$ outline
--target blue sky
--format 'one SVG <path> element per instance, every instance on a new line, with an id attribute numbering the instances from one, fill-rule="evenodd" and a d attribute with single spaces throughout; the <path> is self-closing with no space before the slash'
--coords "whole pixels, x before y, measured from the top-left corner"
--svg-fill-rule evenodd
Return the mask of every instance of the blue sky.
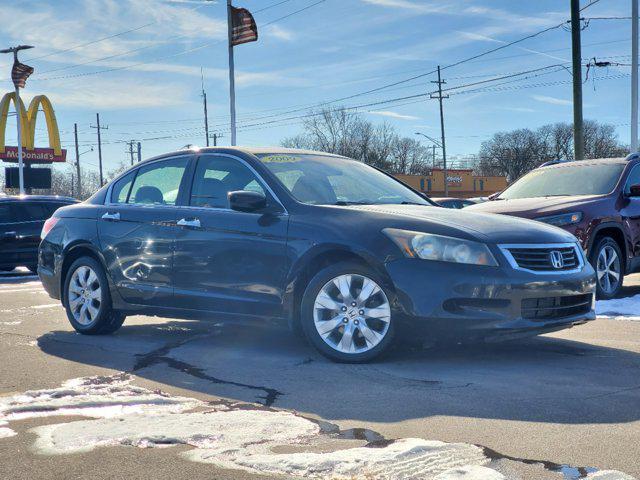
<path id="1" fill-rule="evenodd" d="M 204 72 L 211 129 L 223 134 L 222 144 L 229 144 L 226 27 L 226 3 L 195 0 L 78 0 L 28 1 L 0 3 L 3 26 L 0 37 L 2 47 L 26 42 L 37 47 L 21 55 L 21 60 L 37 69 L 23 93 L 27 101 L 34 94 L 48 94 L 54 106 L 69 160 L 73 159 L 73 123 L 77 121 L 82 153 L 96 143 L 95 114 L 100 111 L 102 124 L 110 128 L 103 132 L 103 156 L 107 170 L 128 159 L 125 140 L 142 140 L 144 158 L 192 144 L 204 145 L 201 96 L 201 66 Z M 565 21 L 569 16 L 569 0 L 508 1 L 504 0 L 328 0 L 282 20 L 277 20 L 318 0 L 235 0 L 234 4 L 256 12 L 260 41 L 235 47 L 239 145 L 278 145 L 283 138 L 300 132 L 303 108 L 353 95 L 432 71 L 437 64 L 448 65 Z M 557 28 L 529 40 L 487 56 L 442 71 L 448 88 L 544 67 L 550 68 L 504 81 L 459 89 L 445 103 L 448 150 L 451 155 L 475 154 L 482 142 L 498 131 L 572 120 L 570 74 L 561 65 L 571 66 L 570 32 Z M 615 65 L 593 71 L 584 87 L 585 117 L 614 124 L 622 141 L 629 142 L 629 66 Z M 422 97 L 359 108 L 358 112 L 372 122 L 389 122 L 405 135 L 420 131 L 432 136 L 439 136 L 438 101 Z M 630 20 L 593 20 L 583 30 L 583 57 L 630 64 Z M 334 104 L 353 107 L 432 91 L 435 75 L 431 75 Z M 585 17 L 630 16 L 629 0 L 600 0 L 582 12 Z M 11 90 L 9 56 L 0 57 L 0 81 L 5 92 Z M 93 170 L 97 164 L 97 149 L 82 156 L 82 164 Z M 37 145 L 47 147 L 44 121 L 38 125 Z M 6 144 L 15 144 L 15 124 L 9 124 Z M 64 52 L 59 51 L 111 36 L 110 38 Z"/>

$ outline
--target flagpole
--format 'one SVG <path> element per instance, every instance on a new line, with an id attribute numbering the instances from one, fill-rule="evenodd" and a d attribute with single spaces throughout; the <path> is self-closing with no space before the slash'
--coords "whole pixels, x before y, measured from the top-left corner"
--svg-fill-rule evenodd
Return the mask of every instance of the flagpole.
<path id="1" fill-rule="evenodd" d="M 229 61 L 229 75 L 230 97 L 230 119 L 231 141 L 231 146 L 236 146 L 236 120 L 235 97 L 235 86 L 234 63 L 234 54 L 232 40 L 232 30 L 233 26 L 232 17 L 232 0 L 227 0 L 228 22 Z"/>
<path id="2" fill-rule="evenodd" d="M 22 141 L 22 110 L 20 107 L 21 103 L 19 91 L 19 87 L 15 84 L 15 106 L 17 122 L 17 132 L 18 154 L 19 178 L 19 187 L 20 195 L 25 195 L 24 180 L 24 174 L 23 170 L 24 166 L 23 160 Z M 14 54 L 15 59 L 17 62 L 17 50 Z"/>

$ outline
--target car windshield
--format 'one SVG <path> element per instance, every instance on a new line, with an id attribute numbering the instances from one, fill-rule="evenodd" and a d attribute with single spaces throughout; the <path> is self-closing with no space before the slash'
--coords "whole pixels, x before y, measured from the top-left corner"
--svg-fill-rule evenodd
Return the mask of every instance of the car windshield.
<path id="1" fill-rule="evenodd" d="M 292 154 L 268 153 L 257 155 L 261 161 L 280 181 L 296 200 L 304 203 L 318 205 L 379 204 L 408 204 L 431 205 L 427 200 L 392 178 L 365 164 L 354 160 L 311 154 Z"/>
<path id="2" fill-rule="evenodd" d="M 524 176 L 499 195 L 496 199 L 516 199 L 554 196 L 587 195 L 602 195 L 610 193 L 614 188 L 624 168 L 624 164 L 616 163 L 612 164 L 597 164 L 569 165 L 561 167 L 537 169 Z"/>

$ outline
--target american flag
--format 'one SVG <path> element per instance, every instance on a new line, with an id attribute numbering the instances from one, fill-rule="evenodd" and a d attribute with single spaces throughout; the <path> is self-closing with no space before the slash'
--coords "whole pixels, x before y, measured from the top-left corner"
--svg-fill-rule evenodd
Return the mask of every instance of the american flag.
<path id="1" fill-rule="evenodd" d="M 257 27 L 254 19 L 250 12 L 247 9 L 230 6 L 231 10 L 231 20 L 232 24 L 231 39 L 231 45 L 234 46 L 250 42 L 257 41 L 258 37 Z"/>
<path id="2" fill-rule="evenodd" d="M 27 80 L 30 75 L 34 72 L 34 68 L 27 65 L 21 63 L 17 60 L 15 60 L 13 65 L 11 74 L 13 82 L 16 88 L 24 88 Z"/>

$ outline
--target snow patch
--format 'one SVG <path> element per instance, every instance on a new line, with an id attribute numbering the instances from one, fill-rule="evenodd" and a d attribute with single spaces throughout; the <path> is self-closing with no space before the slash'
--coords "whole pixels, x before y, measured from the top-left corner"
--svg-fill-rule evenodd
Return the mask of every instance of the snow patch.
<path id="1" fill-rule="evenodd" d="M 17 325 L 21 324 L 23 322 L 19 321 L 7 321 L 3 322 L 0 322 L 0 325 L 6 326 Z"/>
<path id="2" fill-rule="evenodd" d="M 473 445 L 458 443 L 448 443 L 412 438 L 397 440 L 384 447 L 357 447 L 325 453 L 308 452 L 284 454 L 271 453 L 269 443 L 257 444 L 243 450 L 195 449 L 183 454 L 186 458 L 201 462 L 211 463 L 223 468 L 234 469 L 241 469 L 254 473 L 285 475 L 313 478 L 350 479 L 354 477 L 372 479 L 405 478 L 430 478 L 455 468 L 481 465 L 489 462 L 480 448 Z M 469 476 L 449 478 L 476 478 Z"/>
<path id="3" fill-rule="evenodd" d="M 202 404 L 198 400 L 190 398 L 174 397 L 131 385 L 132 376 L 124 374 L 109 376 L 86 377 L 68 381 L 58 388 L 44 390 L 28 391 L 17 395 L 0 398 L 0 422 L 38 417 L 69 415 L 77 415 L 93 417 L 114 417 L 132 414 L 179 413 L 193 408 Z"/>
<path id="4" fill-rule="evenodd" d="M 601 301 L 596 301 L 596 314 L 601 317 L 605 317 L 609 318 L 640 321 L 640 294 L 631 297 Z"/>
<path id="5" fill-rule="evenodd" d="M 589 473 L 586 478 L 588 479 L 605 480 L 636 480 L 635 477 L 626 474 L 618 471 L 612 470 L 604 470 L 596 472 Z"/>
<path id="6" fill-rule="evenodd" d="M 204 449 L 217 455 L 242 455 L 244 450 L 258 443 L 261 450 L 268 444 L 288 444 L 319 434 L 319 427 L 310 421 L 286 412 L 267 412 L 256 410 L 224 410 L 175 414 L 163 414 L 151 416 L 135 414 L 127 416 L 88 420 L 38 427 L 33 430 L 39 437 L 35 445 L 36 449 L 47 454 L 57 454 L 85 452 L 101 446 L 128 445 L 144 448 L 160 447 L 184 444 Z"/>
<path id="7" fill-rule="evenodd" d="M 479 466 L 467 466 L 463 467 L 448 470 L 434 477 L 434 480 L 503 480 L 506 478 L 500 473 L 487 467 Z"/>
<path id="8" fill-rule="evenodd" d="M 11 429 L 7 427 L 6 428 L 7 423 L 3 421 L 0 420 L 0 439 L 15 436 L 17 433 Z"/>

